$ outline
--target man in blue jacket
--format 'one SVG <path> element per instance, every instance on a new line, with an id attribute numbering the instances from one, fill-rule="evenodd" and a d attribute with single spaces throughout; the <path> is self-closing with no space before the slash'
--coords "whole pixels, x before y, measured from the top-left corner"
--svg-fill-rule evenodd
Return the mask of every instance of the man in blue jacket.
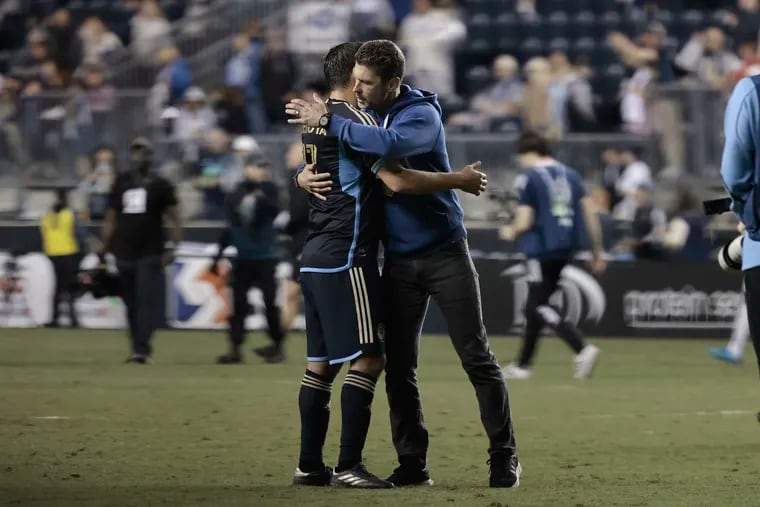
<path id="1" fill-rule="evenodd" d="M 385 200 L 387 236 L 383 279 L 386 313 L 394 317 L 386 322 L 386 387 L 389 400 L 393 438 L 400 465 L 388 479 L 397 486 L 432 484 L 427 467 L 428 432 L 425 426 L 416 375 L 420 335 L 430 296 L 434 298 L 446 318 L 452 342 L 476 391 L 483 423 L 490 442 L 491 487 L 518 487 L 521 469 L 517 455 L 506 386 L 498 364 L 490 349 L 483 323 L 478 277 L 469 254 L 461 207 L 455 193 L 450 190 L 422 196 L 396 194 Z M 286 106 L 286 113 L 296 117 L 288 122 L 323 128 L 354 150 L 379 155 L 373 171 L 388 162 L 400 160 L 403 166 L 430 172 L 451 172 L 439 106 L 436 94 L 402 85 L 406 61 L 402 52 L 392 41 L 377 40 L 364 43 L 356 55 L 354 91 L 361 106 L 376 113 L 382 126 L 363 125 L 329 112 L 321 99 L 311 103 L 296 98 Z"/>
<path id="2" fill-rule="evenodd" d="M 725 141 L 721 165 L 721 174 L 724 184 L 732 199 L 731 209 L 746 229 L 742 246 L 742 268 L 744 275 L 746 304 L 748 313 L 749 328 L 758 362 L 760 367 L 760 314 L 757 310 L 760 306 L 760 194 L 760 158 L 757 154 L 760 148 L 760 74 L 739 80 L 733 91 L 726 108 L 724 123 Z"/>

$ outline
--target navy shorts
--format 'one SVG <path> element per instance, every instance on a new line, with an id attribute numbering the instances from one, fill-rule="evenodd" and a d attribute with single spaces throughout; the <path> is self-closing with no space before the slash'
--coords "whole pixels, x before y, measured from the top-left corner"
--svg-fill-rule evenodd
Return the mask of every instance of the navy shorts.
<path id="1" fill-rule="evenodd" d="M 375 264 L 371 266 L 355 267 L 336 273 L 301 272 L 301 283 L 304 300 L 304 311 L 306 323 L 307 345 L 307 360 L 313 362 L 326 362 L 337 364 L 353 360 L 361 355 L 376 357 L 384 354 L 384 329 L 381 310 L 379 270 Z"/>

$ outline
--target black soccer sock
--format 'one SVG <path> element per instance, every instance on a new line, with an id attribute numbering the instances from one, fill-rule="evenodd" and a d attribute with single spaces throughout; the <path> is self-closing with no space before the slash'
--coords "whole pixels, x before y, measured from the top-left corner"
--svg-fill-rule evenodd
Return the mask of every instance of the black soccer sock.
<path id="1" fill-rule="evenodd" d="M 315 373 L 307 370 L 304 375 L 300 389 L 298 401 L 301 420 L 301 448 L 299 462 L 300 471 L 307 472 L 317 471 L 324 468 L 323 449 L 329 422 L 330 414 L 329 404 L 330 400 L 332 383 Z"/>
<path id="2" fill-rule="evenodd" d="M 342 423 L 340 453 L 336 471 L 342 471 L 350 468 L 362 461 L 362 454 L 371 418 L 371 405 L 373 400 L 375 387 L 377 379 L 367 374 L 354 370 L 349 370 L 345 378 L 341 393 Z"/>

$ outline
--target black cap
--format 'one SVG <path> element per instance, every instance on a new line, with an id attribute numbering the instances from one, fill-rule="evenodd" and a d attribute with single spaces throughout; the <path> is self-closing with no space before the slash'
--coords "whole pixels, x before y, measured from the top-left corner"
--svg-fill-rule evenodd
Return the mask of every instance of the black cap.
<path id="1" fill-rule="evenodd" d="M 143 136 L 138 136 L 131 142 L 130 146 L 130 150 L 139 148 L 148 150 L 152 152 L 152 144 L 149 139 Z"/>

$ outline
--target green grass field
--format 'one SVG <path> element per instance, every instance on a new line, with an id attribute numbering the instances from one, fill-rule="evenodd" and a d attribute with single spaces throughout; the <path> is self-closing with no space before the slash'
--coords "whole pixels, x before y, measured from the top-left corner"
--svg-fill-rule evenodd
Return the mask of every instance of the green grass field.
<path id="1" fill-rule="evenodd" d="M 473 392 L 447 339 L 424 337 L 419 375 L 431 437 L 430 467 L 437 484 L 434 488 L 366 492 L 330 489 L 299 489 L 289 486 L 298 453 L 299 424 L 296 400 L 303 364 L 304 338 L 294 334 L 289 343 L 289 361 L 283 365 L 265 365 L 249 356 L 247 365 L 219 366 L 210 363 L 224 347 L 223 334 L 163 332 L 156 338 L 156 358 L 151 366 L 124 365 L 126 338 L 118 332 L 21 331 L 0 329 L 0 505 L 146 506 L 151 505 L 194 506 L 441 505 L 450 506 L 760 506 L 760 428 L 754 414 L 760 406 L 760 389 L 753 361 L 736 368 L 708 359 L 705 341 L 601 341 L 602 356 L 594 379 L 583 383 L 571 380 L 570 353 L 553 338 L 542 343 L 534 379 L 509 384 L 524 475 L 517 491 L 487 489 L 486 441 L 480 422 Z M 395 462 L 383 389 L 379 389 L 366 452 L 368 468 L 382 475 L 391 472 Z M 336 459 L 340 398 L 334 396 L 332 425 L 325 456 Z M 519 343 L 514 339 L 493 338 L 493 347 L 503 362 L 512 357 Z M 254 336 L 252 344 L 264 343 L 262 336 Z"/>

